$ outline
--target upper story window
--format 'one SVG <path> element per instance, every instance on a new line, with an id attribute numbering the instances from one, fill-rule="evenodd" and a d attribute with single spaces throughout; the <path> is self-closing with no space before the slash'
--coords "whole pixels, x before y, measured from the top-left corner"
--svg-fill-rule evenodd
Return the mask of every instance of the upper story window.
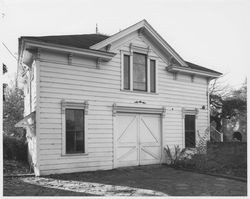
<path id="1" fill-rule="evenodd" d="M 124 60 L 123 58 L 124 62 L 124 72 L 123 70 L 124 78 L 124 89 L 126 90 L 130 90 L 130 56 L 128 55 L 124 55 Z"/>
<path id="2" fill-rule="evenodd" d="M 125 54 L 123 56 L 123 88 L 121 88 L 125 90 L 136 91 L 141 91 L 155 93 L 156 91 L 156 60 L 152 59 L 149 58 L 146 54 L 136 53 L 135 52 L 131 55 Z"/>
<path id="3" fill-rule="evenodd" d="M 146 55 L 137 53 L 134 53 L 133 56 L 133 90 L 143 91 L 147 91 L 147 62 Z"/>
<path id="4" fill-rule="evenodd" d="M 152 92 L 156 92 L 156 61 L 154 60 L 150 60 L 150 91 Z"/>

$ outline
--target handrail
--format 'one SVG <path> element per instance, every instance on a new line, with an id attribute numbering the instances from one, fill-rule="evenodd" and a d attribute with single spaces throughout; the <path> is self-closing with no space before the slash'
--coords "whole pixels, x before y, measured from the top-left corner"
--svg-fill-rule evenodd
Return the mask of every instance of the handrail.
<path id="1" fill-rule="evenodd" d="M 220 142 L 223 142 L 223 133 L 222 133 L 218 131 L 212 126 L 209 127 L 213 129 L 213 132 L 215 132 L 219 134 L 220 136 Z M 211 131 L 210 130 L 210 132 L 211 132 Z"/>

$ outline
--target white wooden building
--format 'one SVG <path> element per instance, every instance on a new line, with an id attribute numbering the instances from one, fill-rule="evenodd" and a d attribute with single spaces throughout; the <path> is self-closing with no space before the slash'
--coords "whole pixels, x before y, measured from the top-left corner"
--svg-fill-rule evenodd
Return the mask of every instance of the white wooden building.
<path id="1" fill-rule="evenodd" d="M 184 61 L 175 51 L 152 27 L 145 19 L 135 24 L 111 36 L 99 34 L 68 35 L 36 37 L 20 37 L 19 42 L 19 70 L 23 72 L 25 99 L 25 118 L 15 126 L 26 127 L 29 146 L 29 159 L 34 168 L 35 174 L 39 175 L 109 169 L 120 167 L 164 163 L 165 159 L 164 146 L 196 147 L 198 134 L 202 134 L 209 126 L 209 113 L 208 84 L 211 79 L 219 77 L 221 73 Z"/>

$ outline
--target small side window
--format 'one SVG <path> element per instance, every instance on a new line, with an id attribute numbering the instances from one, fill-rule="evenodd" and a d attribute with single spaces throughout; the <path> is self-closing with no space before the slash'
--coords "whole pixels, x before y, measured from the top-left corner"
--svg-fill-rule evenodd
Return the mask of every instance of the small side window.
<path id="1" fill-rule="evenodd" d="M 66 154 L 79 153 L 84 153 L 85 151 L 84 141 L 85 137 L 84 126 L 84 110 L 72 109 L 66 109 Z"/>
<path id="2" fill-rule="evenodd" d="M 124 75 L 123 80 L 124 88 L 125 90 L 129 90 L 130 88 L 130 56 L 128 55 L 124 55 L 123 72 Z"/>
<path id="3" fill-rule="evenodd" d="M 195 140 L 195 115 L 185 115 L 185 147 L 188 147 L 195 148 L 196 145 Z"/>
<path id="4" fill-rule="evenodd" d="M 156 92 L 156 67 L 155 60 L 150 60 L 150 92 Z"/>

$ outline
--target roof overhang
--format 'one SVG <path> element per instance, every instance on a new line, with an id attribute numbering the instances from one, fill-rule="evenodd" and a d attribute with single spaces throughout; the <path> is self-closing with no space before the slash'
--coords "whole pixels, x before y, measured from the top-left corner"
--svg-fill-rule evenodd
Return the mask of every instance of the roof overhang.
<path id="1" fill-rule="evenodd" d="M 61 45 L 50 43 L 37 41 L 29 39 L 22 39 L 22 37 L 19 41 L 19 52 L 18 63 L 19 67 L 23 65 L 23 64 L 27 65 L 31 64 L 33 56 L 33 51 L 37 49 L 37 48 L 50 50 L 59 52 L 70 53 L 92 58 L 97 58 L 103 61 L 108 61 L 112 59 L 115 55 L 115 53 L 95 50 L 89 49 L 85 49 Z"/>
<path id="2" fill-rule="evenodd" d="M 190 67 L 181 67 L 176 65 L 172 65 L 167 67 L 166 66 L 166 70 L 170 72 L 172 72 L 179 73 L 177 72 L 187 73 L 192 75 L 196 75 L 203 76 L 210 78 L 217 78 L 221 76 L 222 75 L 221 73 L 217 73 L 205 71 L 198 70 L 189 68 Z"/>
<path id="3" fill-rule="evenodd" d="M 26 116 L 20 121 L 16 124 L 15 123 L 15 127 L 24 127 L 22 128 L 27 127 L 29 127 L 34 125 L 35 123 L 35 112 L 36 111 L 32 112 L 28 115 Z"/>
<path id="4" fill-rule="evenodd" d="M 121 31 L 102 41 L 90 47 L 90 49 L 97 50 L 99 50 L 122 38 L 131 33 L 135 31 L 139 31 L 143 33 L 148 37 L 149 37 L 160 46 L 162 50 L 172 55 L 170 56 L 174 58 L 175 58 L 181 66 L 183 66 L 188 67 L 187 63 L 182 59 L 178 53 L 174 51 L 174 50 L 153 28 L 145 19 Z"/>

